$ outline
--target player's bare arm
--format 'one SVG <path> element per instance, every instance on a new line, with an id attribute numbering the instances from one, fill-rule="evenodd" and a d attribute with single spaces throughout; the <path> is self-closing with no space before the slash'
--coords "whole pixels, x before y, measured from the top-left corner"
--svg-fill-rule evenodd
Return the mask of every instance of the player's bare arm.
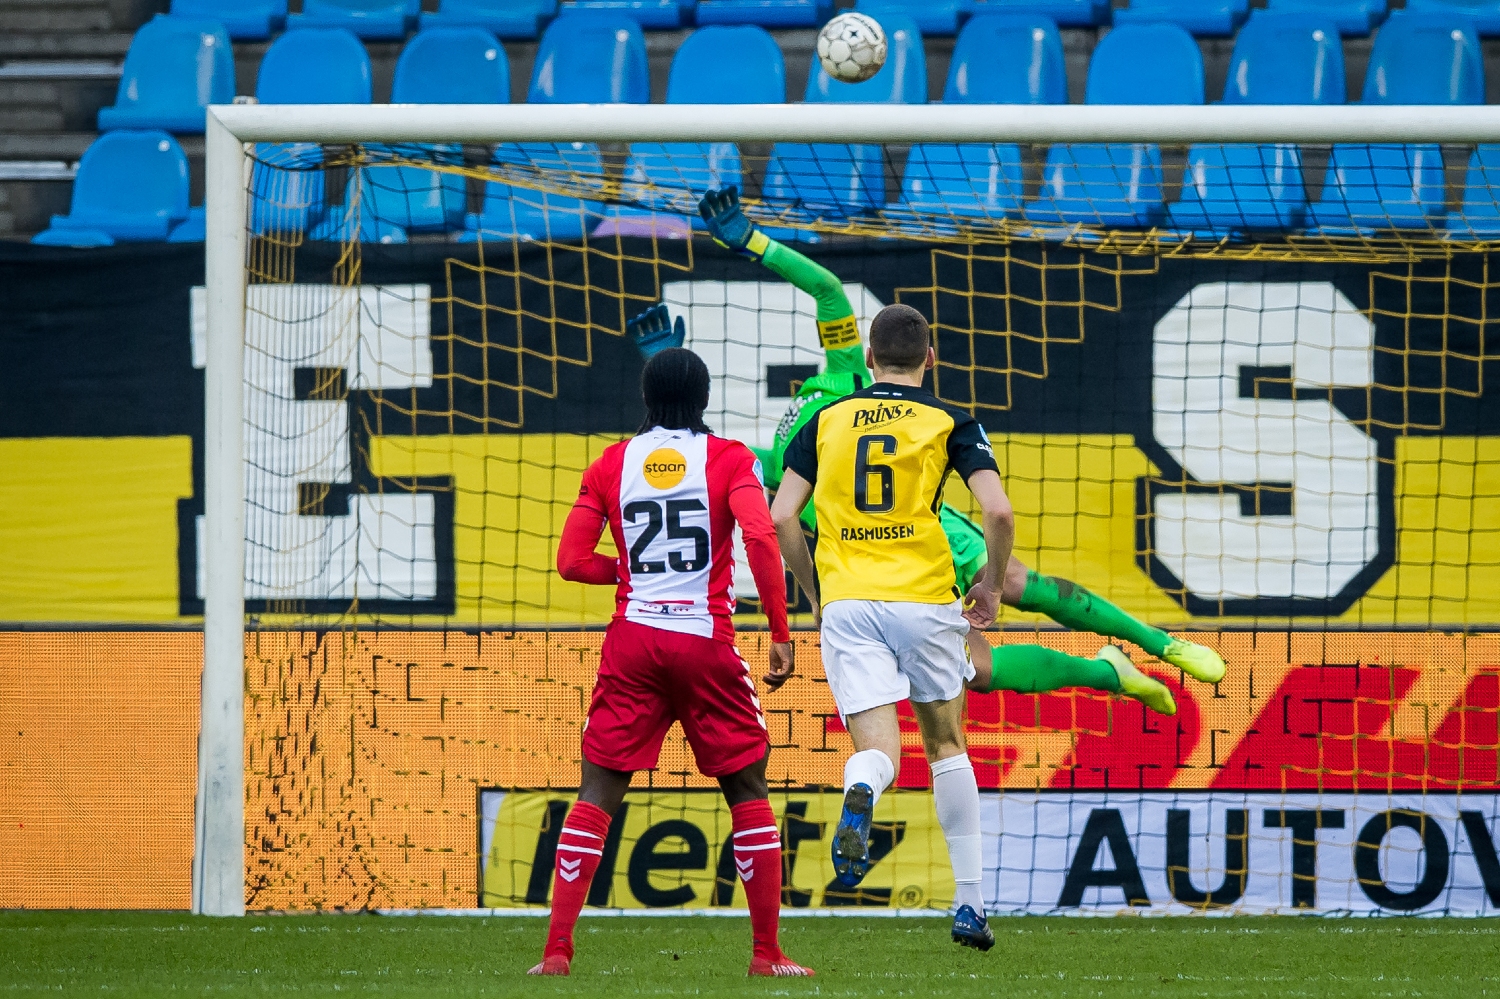
<path id="1" fill-rule="evenodd" d="M 999 611 L 1006 571 L 1012 559 L 1015 533 L 1014 512 L 998 473 L 986 468 L 973 473 L 966 482 L 980 508 L 988 558 L 988 566 L 969 590 L 965 600 L 965 616 L 972 626 L 983 628 L 992 625 Z"/>
<path id="2" fill-rule="evenodd" d="M 742 533 L 747 559 L 759 593 L 784 593 L 784 579 L 776 529 L 772 524 L 764 490 L 758 484 L 731 491 L 728 504 Z M 771 646 L 769 668 L 764 680 L 769 690 L 779 689 L 793 674 L 795 668 L 793 648 L 788 640 L 775 640 Z M 777 632 L 785 630 L 785 609 L 783 604 L 779 613 L 772 613 L 770 600 L 763 605 L 774 638 Z"/>
<path id="3" fill-rule="evenodd" d="M 813 485 L 793 470 L 784 470 L 782 481 L 771 509 L 771 517 L 776 529 L 782 556 L 798 585 L 811 601 L 816 615 L 820 604 L 815 567 L 802 534 L 801 515 L 812 496 Z"/>

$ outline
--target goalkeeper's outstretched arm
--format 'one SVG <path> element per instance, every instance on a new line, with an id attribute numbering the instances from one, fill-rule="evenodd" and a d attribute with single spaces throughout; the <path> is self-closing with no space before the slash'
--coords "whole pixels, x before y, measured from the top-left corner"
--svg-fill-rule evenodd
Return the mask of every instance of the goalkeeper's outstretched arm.
<path id="1" fill-rule="evenodd" d="M 849 372 L 859 375 L 867 385 L 870 380 L 853 308 L 839 278 L 829 270 L 800 253 L 770 238 L 752 223 L 740 208 L 737 188 L 731 187 L 710 191 L 700 200 L 699 210 L 710 233 L 717 242 L 757 261 L 777 275 L 814 298 L 820 343 L 824 350 L 828 372 Z"/>

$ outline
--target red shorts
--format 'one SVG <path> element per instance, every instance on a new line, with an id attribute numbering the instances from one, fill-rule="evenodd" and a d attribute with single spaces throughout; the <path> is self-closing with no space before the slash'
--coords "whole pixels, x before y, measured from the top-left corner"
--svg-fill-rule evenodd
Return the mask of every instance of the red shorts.
<path id="1" fill-rule="evenodd" d="M 770 743 L 750 670 L 733 645 L 718 640 L 664 630 L 618 619 L 610 625 L 603 644 L 600 668 L 582 739 L 583 757 L 596 765 L 623 772 L 655 768 L 664 738 L 673 721 L 680 721 L 701 773 L 712 778 L 735 773 L 765 757 Z"/>

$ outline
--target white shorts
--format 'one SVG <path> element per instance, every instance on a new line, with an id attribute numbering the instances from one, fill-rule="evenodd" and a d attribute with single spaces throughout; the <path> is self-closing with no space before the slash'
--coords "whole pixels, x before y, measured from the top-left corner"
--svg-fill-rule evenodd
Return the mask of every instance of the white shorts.
<path id="1" fill-rule="evenodd" d="M 823 665 L 832 692 L 842 717 L 906 699 L 921 703 L 957 698 L 975 673 L 965 642 L 969 626 L 962 615 L 960 602 L 937 604 L 850 599 L 837 601 L 823 608 L 821 637 Z"/>

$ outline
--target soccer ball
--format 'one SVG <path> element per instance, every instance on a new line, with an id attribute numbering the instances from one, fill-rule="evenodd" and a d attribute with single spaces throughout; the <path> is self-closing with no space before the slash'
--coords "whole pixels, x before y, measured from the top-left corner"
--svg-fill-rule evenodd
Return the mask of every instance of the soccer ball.
<path id="1" fill-rule="evenodd" d="M 887 56 L 887 39 L 879 22 L 864 14 L 848 11 L 833 18 L 821 29 L 817 41 L 817 53 L 822 66 L 831 77 L 846 83 L 864 82 L 874 76 L 884 64 Z"/>

